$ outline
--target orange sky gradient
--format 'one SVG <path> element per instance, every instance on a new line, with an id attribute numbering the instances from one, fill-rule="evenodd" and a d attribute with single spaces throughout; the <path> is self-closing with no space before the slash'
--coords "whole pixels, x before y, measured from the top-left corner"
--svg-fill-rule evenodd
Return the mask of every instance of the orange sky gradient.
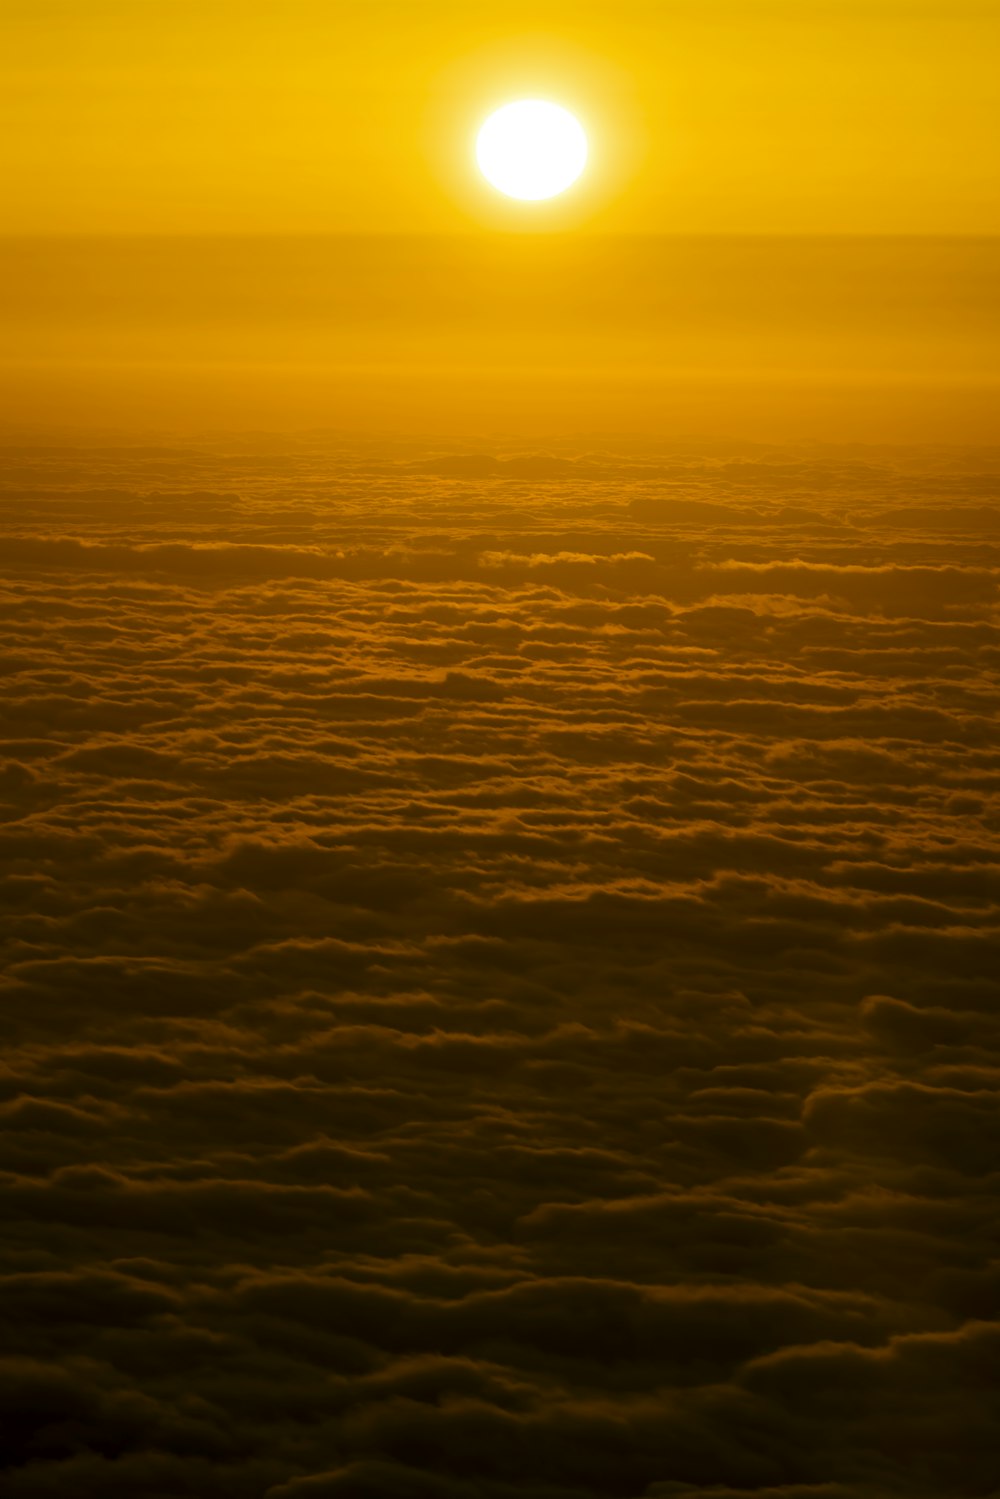
<path id="1" fill-rule="evenodd" d="M 257 0 L 7 0 L 0 23 L 0 129 L 6 144 L 1 229 L 8 233 L 203 233 L 448 232 L 540 222 L 626 233 L 993 233 L 1000 229 L 995 143 L 998 135 L 997 68 L 1000 10 L 988 0 L 763 0 L 620 0 L 556 0 L 469 5 L 453 0 L 367 0 L 359 5 L 297 0 L 278 5 Z M 498 199 L 477 180 L 470 157 L 473 131 L 489 109 L 509 98 L 538 92 L 580 112 L 591 134 L 593 168 L 580 192 L 533 217 Z"/>
<path id="2" fill-rule="evenodd" d="M 776 439 L 991 441 L 995 412 L 1000 208 L 996 174 L 998 21 L 995 4 L 907 0 L 636 3 L 457 4 L 454 0 L 368 0 L 363 4 L 249 0 L 8 0 L 0 27 L 0 111 L 7 156 L 0 216 L 0 392 L 11 424 L 321 427 L 428 432 L 706 431 Z M 547 203 L 519 203 L 491 190 L 474 166 L 475 131 L 493 107 L 525 94 L 554 98 L 577 112 L 588 130 L 591 160 L 578 185 Z"/>

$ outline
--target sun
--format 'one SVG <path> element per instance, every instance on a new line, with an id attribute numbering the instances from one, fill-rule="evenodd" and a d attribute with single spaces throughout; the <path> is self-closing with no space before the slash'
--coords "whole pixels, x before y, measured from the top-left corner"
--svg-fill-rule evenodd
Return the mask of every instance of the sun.
<path id="1" fill-rule="evenodd" d="M 490 115 L 480 129 L 476 145 L 476 157 L 480 169 L 490 184 L 507 196 L 526 201 L 544 200 L 560 194 L 579 178 L 587 161 L 588 147 L 586 134 L 576 117 L 560 105 L 540 99 L 525 99 L 506 104 Z"/>

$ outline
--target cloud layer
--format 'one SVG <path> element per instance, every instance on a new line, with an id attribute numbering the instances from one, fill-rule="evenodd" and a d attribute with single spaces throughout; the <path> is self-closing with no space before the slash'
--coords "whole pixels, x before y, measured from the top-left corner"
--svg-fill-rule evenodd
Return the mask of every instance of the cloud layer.
<path id="1" fill-rule="evenodd" d="M 2 1100 L 4 1399 L 10 1499 L 211 1496 L 224 1499 L 839 1499 L 995 1495 L 997 1244 L 998 709 L 1000 508 L 996 453 L 755 450 L 687 444 L 627 455 L 346 449 L 319 437 L 140 448 L 10 448 L 2 503 L 4 1060 Z"/>

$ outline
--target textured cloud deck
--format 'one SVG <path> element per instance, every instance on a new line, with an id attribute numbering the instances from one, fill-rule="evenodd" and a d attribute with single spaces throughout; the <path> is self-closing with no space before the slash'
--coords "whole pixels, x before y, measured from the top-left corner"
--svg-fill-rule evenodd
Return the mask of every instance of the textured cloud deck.
<path id="1" fill-rule="evenodd" d="M 997 1163 L 997 705 L 1000 451 L 675 444 L 601 450 L 355 444 L 318 436 L 7 447 L 2 505 L 4 1074 L 2 1167 L 4 1352 L 10 1498 L 209 1495 L 219 1499 L 691 1499 L 694 1495 L 835 1499 L 992 1493 L 997 1225 L 988 1194 Z"/>

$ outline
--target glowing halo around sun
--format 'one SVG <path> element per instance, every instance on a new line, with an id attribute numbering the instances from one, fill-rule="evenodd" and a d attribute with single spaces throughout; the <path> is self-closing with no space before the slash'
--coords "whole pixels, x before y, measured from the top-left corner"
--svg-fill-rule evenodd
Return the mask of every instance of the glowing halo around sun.
<path id="1" fill-rule="evenodd" d="M 476 144 L 476 157 L 479 168 L 488 182 L 506 196 L 525 201 L 538 201 L 554 197 L 569 188 L 583 172 L 588 156 L 587 136 L 576 117 L 560 105 L 539 99 L 525 99 L 506 104 L 490 115 L 480 129 Z"/>

